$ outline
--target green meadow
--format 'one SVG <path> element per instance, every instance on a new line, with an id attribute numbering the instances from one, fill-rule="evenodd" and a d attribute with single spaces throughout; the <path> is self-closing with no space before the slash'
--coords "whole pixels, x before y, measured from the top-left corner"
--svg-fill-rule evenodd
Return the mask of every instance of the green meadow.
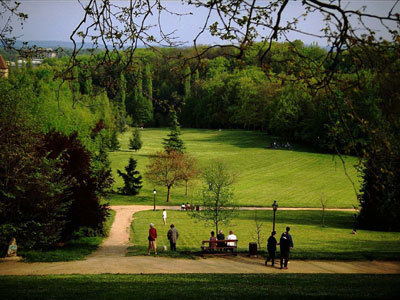
<path id="1" fill-rule="evenodd" d="M 353 166 L 358 160 L 354 157 L 344 157 L 347 174 L 339 157 L 328 154 L 322 154 L 298 145 L 294 145 L 293 150 L 275 149 L 267 149 L 270 145 L 273 138 L 261 132 L 237 130 L 217 130 L 183 129 L 181 136 L 185 144 L 187 152 L 197 158 L 200 170 L 214 159 L 224 160 L 237 175 L 237 180 L 234 186 L 234 198 L 238 205 L 245 206 L 270 206 L 275 199 L 281 207 L 321 207 L 321 198 L 325 199 L 327 207 L 350 208 L 358 204 L 355 193 L 359 188 L 358 177 Z M 111 164 L 115 180 L 114 191 L 123 184 L 122 179 L 116 173 L 117 169 L 123 170 L 131 156 L 138 161 L 138 170 L 143 174 L 146 166 L 149 162 L 149 156 L 156 152 L 162 150 L 162 140 L 168 135 L 169 129 L 149 129 L 145 128 L 142 132 L 143 148 L 137 152 L 128 149 L 128 142 L 131 135 L 131 129 L 120 136 L 121 150 L 110 153 Z M 112 204 L 153 204 L 153 188 L 157 189 L 156 202 L 161 205 L 166 205 L 166 187 L 156 186 L 144 179 L 143 187 L 139 195 L 134 197 L 114 194 L 107 200 Z M 202 181 L 198 180 L 189 184 L 189 196 L 184 196 L 184 186 L 173 187 L 171 195 L 171 205 L 179 205 L 183 202 L 198 202 Z"/>
<path id="2" fill-rule="evenodd" d="M 324 299 L 394 299 L 400 292 L 399 275 L 367 275 L 345 274 L 280 274 L 276 275 L 266 274 L 166 274 L 144 275 L 106 274 L 102 275 L 62 275 L 40 276 L 0 276 L 0 298 L 9 300 L 14 299 L 211 299 L 215 298 L 220 299 Z"/>
<path id="3" fill-rule="evenodd" d="M 278 211 L 276 217 L 277 240 L 288 225 L 290 226 L 294 242 L 294 248 L 291 255 L 293 259 L 357 260 L 386 259 L 398 260 L 400 256 L 400 232 L 384 232 L 359 230 L 356 235 L 351 234 L 353 223 L 352 212 L 326 212 L 325 227 L 321 226 L 321 211 Z M 167 211 L 167 224 L 173 223 L 178 230 L 179 234 L 177 245 L 178 253 L 160 252 L 161 248 L 164 244 L 169 248 L 167 237 L 168 226 L 163 225 L 161 211 L 143 211 L 135 214 L 131 230 L 131 240 L 135 246 L 129 248 L 129 255 L 142 255 L 147 253 L 149 224 L 154 223 L 158 233 L 157 243 L 159 250 L 159 255 L 186 257 L 200 251 L 201 241 L 209 239 L 211 230 L 216 230 L 212 225 L 203 223 L 191 218 L 187 212 L 181 211 Z M 234 218 L 229 226 L 219 226 L 227 236 L 230 229 L 238 236 L 238 252 L 246 252 L 249 248 L 249 242 L 257 242 L 255 219 L 255 212 L 259 223 L 263 223 L 262 232 L 261 250 L 266 252 L 266 242 L 272 229 L 273 211 L 239 211 L 238 215 Z"/>

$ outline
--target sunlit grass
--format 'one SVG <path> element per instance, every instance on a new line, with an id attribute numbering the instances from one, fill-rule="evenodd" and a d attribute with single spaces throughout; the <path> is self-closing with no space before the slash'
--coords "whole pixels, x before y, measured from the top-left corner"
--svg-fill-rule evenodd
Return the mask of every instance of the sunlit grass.
<path id="1" fill-rule="evenodd" d="M 351 234 L 353 223 L 352 214 L 348 212 L 326 212 L 325 227 L 322 226 L 320 211 L 278 211 L 276 221 L 277 240 L 288 225 L 290 225 L 295 247 L 291 256 L 296 259 L 331 259 L 335 260 L 382 259 L 393 259 L 398 260 L 400 256 L 400 233 L 359 230 L 356 235 Z M 232 229 L 238 238 L 238 251 L 248 251 L 250 242 L 257 242 L 256 234 L 255 213 L 259 222 L 263 222 L 262 233 L 262 250 L 266 251 L 266 242 L 272 229 L 272 211 L 241 211 L 229 226 L 221 226 L 226 235 Z M 173 223 L 179 232 L 179 238 L 177 244 L 177 250 L 183 252 L 183 255 L 188 256 L 188 252 L 200 252 L 201 241 L 209 238 L 211 229 L 215 231 L 214 227 L 192 219 L 186 212 L 178 211 L 168 211 L 168 224 Z M 146 254 L 148 242 L 147 240 L 149 224 L 154 223 L 158 233 L 157 243 L 160 249 L 164 244 L 169 248 L 167 237 L 168 226 L 163 225 L 160 211 L 144 211 L 135 214 L 132 226 L 132 234 L 131 239 L 134 245 L 131 249 L 131 255 Z"/>
<path id="2" fill-rule="evenodd" d="M 217 130 L 183 129 L 182 136 L 188 152 L 198 159 L 200 168 L 204 167 L 213 159 L 223 159 L 237 175 L 237 180 L 234 186 L 235 194 L 235 199 L 240 206 L 270 206 L 275 199 L 281 207 L 321 207 L 321 197 L 327 200 L 327 207 L 351 207 L 358 204 L 352 183 L 345 174 L 340 159 L 329 154 L 316 153 L 309 149 L 295 145 L 293 151 L 288 150 L 266 149 L 271 143 L 271 137 L 260 132 L 236 130 Z M 115 181 L 114 190 L 123 185 L 122 179 L 116 173 L 117 169 L 123 170 L 128 163 L 129 157 L 135 158 L 138 162 L 138 170 L 143 174 L 149 161 L 149 155 L 162 150 L 162 140 L 168 135 L 168 129 L 142 129 L 143 148 L 137 152 L 128 149 L 128 142 L 131 135 L 131 130 L 120 136 L 121 150 L 110 153 Z M 164 205 L 166 198 L 166 187 L 156 186 L 145 180 L 139 196 L 134 197 L 111 194 L 111 204 L 151 204 L 153 200 L 153 188 L 157 189 L 156 202 Z M 175 205 L 198 200 L 201 180 L 190 184 L 189 197 L 184 196 L 184 187 L 172 187 L 171 204 Z M 345 157 L 347 171 L 357 190 L 359 185 L 353 164 L 358 160 L 353 157 Z"/>

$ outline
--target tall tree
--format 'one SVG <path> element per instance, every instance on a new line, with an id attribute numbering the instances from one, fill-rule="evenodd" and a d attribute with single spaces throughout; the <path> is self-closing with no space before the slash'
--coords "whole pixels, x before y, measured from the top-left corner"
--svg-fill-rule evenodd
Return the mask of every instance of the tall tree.
<path id="1" fill-rule="evenodd" d="M 140 133 L 139 129 L 135 127 L 132 132 L 132 136 L 129 140 L 129 149 L 136 151 L 140 150 L 142 146 L 142 142 Z"/>
<path id="2" fill-rule="evenodd" d="M 150 101 L 152 101 L 153 97 L 153 90 L 152 75 L 150 67 L 150 64 L 146 64 L 144 70 L 143 82 L 144 90 L 144 96 Z"/>
<path id="3" fill-rule="evenodd" d="M 184 96 L 185 98 L 189 97 L 191 90 L 191 71 L 189 66 L 186 66 L 185 70 L 184 68 Z"/>
<path id="4" fill-rule="evenodd" d="M 168 134 L 168 138 L 165 138 L 163 142 L 164 148 L 166 152 L 178 152 L 183 153 L 183 152 L 185 148 L 184 144 L 180 136 L 181 135 L 180 126 L 178 121 L 177 116 L 175 111 L 171 111 L 171 124 L 170 133 Z"/>
<path id="5" fill-rule="evenodd" d="M 145 177 L 147 178 L 156 185 L 161 185 L 167 187 L 167 197 L 166 201 L 169 202 L 170 200 L 170 194 L 172 186 L 179 185 L 182 181 L 182 168 L 183 154 L 179 152 L 173 151 L 167 152 L 158 152 L 150 158 L 150 163 L 146 166 L 146 170 Z"/>
<path id="6" fill-rule="evenodd" d="M 203 171 L 204 187 L 203 185 L 202 193 L 201 210 L 193 212 L 191 216 L 193 217 L 214 225 L 216 232 L 218 232 L 219 226 L 224 224 L 228 224 L 236 214 L 237 209 L 233 200 L 233 193 L 232 186 L 235 180 L 235 176 L 228 168 L 226 164 L 220 161 L 214 161 Z"/>
<path id="7" fill-rule="evenodd" d="M 188 182 L 191 180 L 196 179 L 199 174 L 199 170 L 197 167 L 197 162 L 195 158 L 187 153 L 185 153 L 182 158 L 182 168 L 181 172 L 182 174 L 182 178 L 185 183 L 185 196 L 188 196 Z"/>
<path id="8" fill-rule="evenodd" d="M 126 173 L 124 173 L 119 170 L 117 170 L 118 175 L 123 178 L 124 183 L 124 187 L 120 188 L 119 187 L 119 191 L 123 194 L 128 195 L 135 195 L 139 194 L 140 190 L 142 187 L 142 177 L 139 172 L 139 171 L 136 170 L 137 165 L 137 161 L 135 159 L 131 158 L 129 160 L 129 164 L 125 168 Z"/>

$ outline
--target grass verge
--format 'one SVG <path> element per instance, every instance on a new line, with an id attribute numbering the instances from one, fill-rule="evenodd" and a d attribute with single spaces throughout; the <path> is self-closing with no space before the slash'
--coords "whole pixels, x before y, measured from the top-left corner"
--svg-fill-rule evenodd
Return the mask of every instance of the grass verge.
<path id="1" fill-rule="evenodd" d="M 309 259 L 346 260 L 400 260 L 400 232 L 384 232 L 361 230 L 355 235 L 351 234 L 353 221 L 351 212 L 336 212 L 331 211 L 325 213 L 325 227 L 321 227 L 321 212 L 317 211 L 277 211 L 276 229 L 278 239 L 287 226 L 290 226 L 295 246 L 291 254 L 291 259 Z M 160 256 L 186 257 L 200 251 L 201 241 L 209 238 L 211 230 L 216 230 L 211 226 L 207 226 L 202 222 L 197 222 L 185 212 L 177 211 L 167 211 L 168 216 L 167 224 L 173 223 L 179 232 L 179 238 L 177 242 L 177 253 L 169 251 L 164 252 L 160 251 L 163 245 L 170 246 L 167 237 L 168 225 L 163 225 L 161 211 L 143 211 L 135 214 L 131 229 L 131 240 L 135 246 L 129 248 L 128 255 L 143 255 L 147 253 L 149 224 L 154 223 L 158 233 L 157 243 Z M 256 242 L 256 227 L 254 219 L 255 211 L 240 211 L 236 217 L 232 220 L 230 225 L 221 227 L 226 235 L 232 229 L 239 239 L 238 252 L 248 251 L 249 242 Z M 266 251 L 266 242 L 272 227 L 273 211 L 257 211 L 257 218 L 259 223 L 263 223 L 261 234 L 261 251 Z"/>
<path id="2" fill-rule="evenodd" d="M 157 274 L 155 275 L 77 275 L 37 276 L 2 276 L 0 282 L 0 298 L 5 299 L 145 299 L 203 299 L 207 298 L 232 299 L 325 299 L 394 299 L 400 292 L 400 275 L 364 275 L 342 274 L 282 274 L 276 275 L 264 274 Z"/>
<path id="3" fill-rule="evenodd" d="M 78 238 L 70 241 L 63 247 L 46 251 L 20 251 L 19 253 L 23 258 L 23 262 L 50 262 L 65 261 L 82 260 L 91 253 L 96 250 L 106 236 L 108 236 L 112 223 L 113 223 L 116 212 L 110 209 L 110 215 L 104 225 L 105 236 L 83 237 Z"/>

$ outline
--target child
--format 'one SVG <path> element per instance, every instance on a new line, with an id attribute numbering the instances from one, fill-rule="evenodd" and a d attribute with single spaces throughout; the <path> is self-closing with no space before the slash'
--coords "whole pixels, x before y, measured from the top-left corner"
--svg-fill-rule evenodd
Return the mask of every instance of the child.
<path id="1" fill-rule="evenodd" d="M 273 231 L 270 236 L 267 243 L 268 255 L 266 262 L 265 260 L 265 264 L 267 267 L 269 259 L 270 260 L 272 260 L 272 267 L 274 266 L 274 262 L 276 250 L 277 242 L 276 238 L 274 237 L 276 233 L 277 232 Z"/>

